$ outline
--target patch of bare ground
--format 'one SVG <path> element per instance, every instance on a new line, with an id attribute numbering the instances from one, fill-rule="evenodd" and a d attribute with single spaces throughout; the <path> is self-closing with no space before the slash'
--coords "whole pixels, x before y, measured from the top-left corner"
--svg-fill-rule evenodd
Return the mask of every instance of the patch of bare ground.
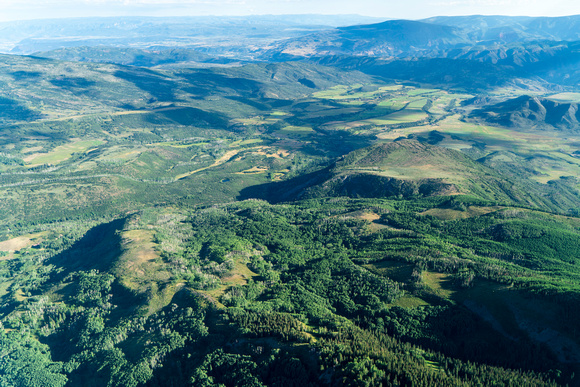
<path id="1" fill-rule="evenodd" d="M 429 215 L 437 218 L 443 220 L 465 219 L 483 215 L 497 211 L 505 207 L 496 206 L 490 207 L 484 207 L 470 206 L 464 211 L 456 210 L 452 209 L 438 208 L 433 208 L 423 212 L 419 215 Z"/>
<path id="2" fill-rule="evenodd" d="M 39 242 L 39 239 L 42 235 L 42 233 L 35 234 L 29 234 L 20 236 L 7 240 L 0 242 L 0 251 L 6 252 L 10 254 L 0 257 L 0 260 L 12 259 L 12 253 L 13 253 L 22 249 L 30 247 L 34 245 Z"/>

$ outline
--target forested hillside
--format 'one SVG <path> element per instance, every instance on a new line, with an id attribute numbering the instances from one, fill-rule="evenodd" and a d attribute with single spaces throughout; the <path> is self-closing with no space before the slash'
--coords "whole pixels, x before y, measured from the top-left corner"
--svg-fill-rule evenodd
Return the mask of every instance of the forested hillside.
<path id="1" fill-rule="evenodd" d="M 278 17 L 206 19 L 197 30 L 185 20 L 70 20 L 58 31 L 53 21 L 0 24 L 7 33 L 3 44 L 18 42 L 19 51 L 38 49 L 38 56 L 0 55 L 0 386 L 574 386 L 580 384 L 580 134 L 575 66 L 576 18 L 558 19 L 561 28 L 541 18 L 473 17 L 384 22 L 344 27 L 344 18 L 286 18 L 277 32 Z M 90 32 L 100 25 L 111 27 L 104 45 L 96 46 Z M 32 30 L 35 24 L 48 40 L 44 44 Z M 169 32 L 181 33 L 178 42 Z"/>

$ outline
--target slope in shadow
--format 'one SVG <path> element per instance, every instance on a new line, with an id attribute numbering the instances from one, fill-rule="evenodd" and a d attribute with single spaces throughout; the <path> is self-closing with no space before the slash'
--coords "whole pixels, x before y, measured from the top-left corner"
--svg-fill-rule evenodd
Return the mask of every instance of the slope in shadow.
<path id="1" fill-rule="evenodd" d="M 91 229 L 78 241 L 68 249 L 56 255 L 50 259 L 50 263 L 62 269 L 61 275 L 65 276 L 70 273 L 76 271 L 84 271 L 96 269 L 102 272 L 110 270 L 117 259 L 122 253 L 121 237 L 118 232 L 122 229 L 125 223 L 125 219 L 123 218 L 99 225 Z"/>
<path id="2" fill-rule="evenodd" d="M 35 111 L 28 108 L 22 104 L 15 100 L 3 97 L 0 97 L 0 122 L 6 120 L 27 121 L 31 121 L 39 119 L 44 116 Z"/>
<path id="3" fill-rule="evenodd" d="M 67 275 L 79 271 L 97 270 L 102 273 L 114 273 L 114 266 L 124 250 L 120 233 L 124 226 L 127 218 L 121 218 L 97 226 L 91 229 L 78 241 L 68 249 L 50 259 L 50 263 L 62 269 L 50 282 L 55 283 L 64 279 Z M 143 302 L 142 295 L 137 294 L 126 288 L 117 278 L 112 285 L 111 293 L 114 297 L 109 301 L 117 307 L 110 316 L 113 319 L 132 313 Z"/>
<path id="4" fill-rule="evenodd" d="M 173 81 L 162 75 L 150 70 L 140 68 L 138 69 L 129 69 L 126 71 L 117 71 L 114 75 L 119 78 L 132 83 L 137 87 L 142 90 L 149 93 L 153 98 L 161 102 L 174 101 L 175 97 L 174 92 L 177 86 Z"/>

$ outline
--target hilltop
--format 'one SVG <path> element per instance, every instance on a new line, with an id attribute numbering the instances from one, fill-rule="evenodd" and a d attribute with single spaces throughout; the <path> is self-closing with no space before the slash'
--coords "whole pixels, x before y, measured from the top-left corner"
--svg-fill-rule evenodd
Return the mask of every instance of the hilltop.
<path id="1" fill-rule="evenodd" d="M 541 203 L 538 197 L 530 195 L 523 190 L 516 188 L 514 184 L 497 172 L 466 156 L 460 152 L 411 140 L 402 139 L 396 142 L 376 145 L 351 152 L 325 168 L 291 180 L 256 189 L 250 188 L 243 192 L 245 198 L 253 195 L 276 202 L 303 199 L 340 196 L 374 198 L 412 198 L 454 195 L 472 195 L 484 200 L 522 204 Z"/>

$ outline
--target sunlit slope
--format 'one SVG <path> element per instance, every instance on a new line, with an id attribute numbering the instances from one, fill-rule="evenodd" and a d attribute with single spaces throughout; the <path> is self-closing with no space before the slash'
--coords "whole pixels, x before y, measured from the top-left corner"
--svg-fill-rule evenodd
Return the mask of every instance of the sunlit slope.
<path id="1" fill-rule="evenodd" d="M 539 198 L 523 190 L 497 172 L 457 151 L 410 140 L 402 140 L 391 143 L 380 144 L 354 151 L 343 157 L 327 168 L 294 179 L 264 187 L 269 194 L 269 199 L 274 201 L 331 196 L 368 197 L 414 197 L 448 195 L 472 195 L 481 199 L 535 206 L 542 202 Z M 253 193 L 248 189 L 248 197 Z"/>
<path id="2" fill-rule="evenodd" d="M 251 114 L 270 107 L 267 102 L 305 97 L 315 91 L 339 84 L 370 83 L 371 78 L 358 72 L 348 72 L 314 65 L 296 64 L 258 64 L 235 68 L 200 69 L 194 68 L 166 71 L 119 65 L 60 61 L 33 57 L 0 55 L 0 124 L 5 124 L 75 117 L 82 115 L 152 109 L 170 105 L 189 106 L 238 118 L 240 114 Z M 254 100 L 269 99 L 258 104 Z M 243 101 L 234 99 L 243 96 Z"/>
<path id="3" fill-rule="evenodd" d="M 335 177 L 325 186 L 332 187 L 329 192 L 344 193 L 350 196 L 388 196 L 393 194 L 407 196 L 424 196 L 458 194 L 472 194 L 482 198 L 500 201 L 512 200 L 518 202 L 526 202 L 531 200 L 525 193 L 512 190 L 512 185 L 497 173 L 459 152 L 452 150 L 420 143 L 412 140 L 403 140 L 397 142 L 370 147 L 353 152 L 337 163 L 334 169 Z M 321 186 L 323 193 L 326 187 Z"/>
<path id="4" fill-rule="evenodd" d="M 370 78 L 360 73 L 302 64 L 257 64 L 234 68 L 198 69 L 194 68 L 165 71 L 125 66 L 57 61 L 32 57 L 0 56 L 0 197 L 0 223 L 26 222 L 39 219 L 84 216 L 88 213 L 120 213 L 154 203 L 172 203 L 182 200 L 207 203 L 233 200 L 241 189 L 286 174 L 305 142 L 262 134 L 275 124 L 284 129 L 282 121 L 294 102 L 312 94 L 340 84 L 370 83 Z M 340 155 L 333 145 L 333 157 Z"/>

